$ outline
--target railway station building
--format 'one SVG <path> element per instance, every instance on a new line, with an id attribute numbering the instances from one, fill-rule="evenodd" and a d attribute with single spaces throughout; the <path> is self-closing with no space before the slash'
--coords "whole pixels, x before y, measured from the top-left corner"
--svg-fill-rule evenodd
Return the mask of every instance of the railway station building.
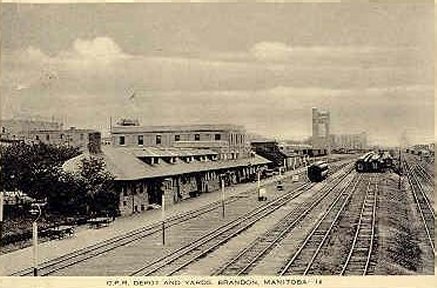
<path id="1" fill-rule="evenodd" d="M 246 182 L 256 179 L 257 169 L 268 165 L 270 161 L 260 156 L 250 152 L 250 146 L 246 145 L 244 128 L 230 125 L 161 126 L 157 127 L 143 127 L 135 125 L 115 127 L 111 129 L 111 145 L 104 145 L 92 152 L 87 152 L 67 161 L 63 166 L 64 170 L 74 172 L 79 170 L 83 159 L 94 157 L 102 159 L 106 165 L 106 169 L 115 177 L 114 187 L 120 195 L 120 202 L 119 209 L 122 216 L 141 212 L 154 204 L 162 205 L 162 194 L 167 205 L 172 205 L 190 197 L 195 197 L 202 193 L 208 193 L 220 190 L 222 176 L 226 186 L 238 183 Z"/>
<path id="2" fill-rule="evenodd" d="M 246 139 L 246 133 L 243 127 L 235 125 L 215 124 L 191 125 L 157 126 L 140 126 L 137 121 L 128 121 L 124 120 L 111 127 L 111 142 L 114 147 L 136 148 L 147 147 L 164 147 L 198 149 L 210 149 L 218 153 L 218 159 L 234 159 L 247 158 L 250 153 L 250 146 Z"/>

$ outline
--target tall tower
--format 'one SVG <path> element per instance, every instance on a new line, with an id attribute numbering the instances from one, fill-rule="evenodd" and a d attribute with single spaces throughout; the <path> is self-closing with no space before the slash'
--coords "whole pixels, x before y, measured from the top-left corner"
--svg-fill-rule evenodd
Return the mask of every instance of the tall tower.
<path id="1" fill-rule="evenodd" d="M 313 107 L 312 110 L 312 143 L 313 147 L 319 146 L 318 145 L 319 128 L 318 119 L 318 109 L 315 107 Z"/>
<path id="2" fill-rule="evenodd" d="M 329 154 L 330 152 L 330 115 L 329 111 L 319 111 L 316 107 L 312 107 L 312 142 L 313 148 L 320 149 L 326 149 Z"/>

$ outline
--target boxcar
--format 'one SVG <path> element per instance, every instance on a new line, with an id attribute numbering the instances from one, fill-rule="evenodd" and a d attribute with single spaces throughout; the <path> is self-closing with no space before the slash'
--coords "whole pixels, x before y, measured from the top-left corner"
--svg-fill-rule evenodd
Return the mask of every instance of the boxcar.
<path id="1" fill-rule="evenodd" d="M 329 165 L 325 162 L 320 161 L 313 164 L 309 167 L 308 168 L 308 177 L 310 181 L 314 182 L 318 182 L 322 181 L 326 178 L 327 178 L 329 170 Z"/>

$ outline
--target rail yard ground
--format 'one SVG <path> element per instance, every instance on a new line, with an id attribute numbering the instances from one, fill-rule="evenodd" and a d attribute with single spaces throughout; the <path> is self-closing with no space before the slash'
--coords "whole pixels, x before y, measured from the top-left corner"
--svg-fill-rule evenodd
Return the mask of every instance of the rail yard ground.
<path id="1" fill-rule="evenodd" d="M 354 168 L 354 158 L 333 162 L 327 179 L 319 183 L 309 183 L 304 169 L 293 172 L 301 175 L 298 181 L 292 181 L 291 172 L 284 175 L 284 191 L 276 190 L 276 182 L 279 176 L 265 180 L 262 184 L 268 191 L 268 201 L 257 201 L 256 183 L 234 186 L 228 193 L 224 219 L 218 193 L 211 193 L 175 206 L 167 212 L 166 243 L 162 244 L 159 211 L 153 211 L 144 215 L 117 220 L 108 227 L 97 230 L 83 230 L 70 239 L 52 241 L 41 244 L 41 255 L 44 259 L 39 267 L 42 275 L 65 276 L 132 275 L 138 276 L 157 275 L 300 275 L 434 275 L 434 177 L 433 164 L 413 155 L 405 155 L 403 162 L 403 175 L 399 182 L 399 176 L 393 172 L 377 173 L 357 173 Z M 19 275 L 30 275 L 31 250 L 27 248 L 0 256 L 0 262 L 12 263 L 1 273 Z"/>

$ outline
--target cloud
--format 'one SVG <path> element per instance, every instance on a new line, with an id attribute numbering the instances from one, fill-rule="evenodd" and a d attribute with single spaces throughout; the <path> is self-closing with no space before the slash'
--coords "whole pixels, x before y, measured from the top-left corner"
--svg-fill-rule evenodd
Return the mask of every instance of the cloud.
<path id="1" fill-rule="evenodd" d="M 368 46 L 289 46 L 281 42 L 258 42 L 251 48 L 250 52 L 259 60 L 268 60 L 283 61 L 293 57 L 307 56 L 316 57 L 326 56 L 343 57 L 348 54 L 366 54 L 375 53 L 388 50 L 388 48 L 380 48 Z"/>
<path id="2" fill-rule="evenodd" d="M 369 47 L 291 47 L 279 42 L 261 42 L 244 52 L 203 54 L 187 57 L 182 55 L 152 56 L 127 54 L 112 38 L 98 37 L 93 39 L 76 39 L 68 49 L 49 55 L 34 46 L 22 50 L 2 52 L 2 64 L 1 87 L 2 97 L 8 98 L 7 104 L 15 108 L 1 107 L 10 115 L 15 111 L 68 115 L 72 124 L 78 126 L 105 127 L 108 116 L 141 115 L 143 123 L 160 124 L 226 121 L 245 125 L 250 130 L 269 135 L 297 136 L 310 134 L 310 107 L 315 106 L 326 107 L 331 110 L 339 126 L 357 130 L 365 123 L 368 128 L 388 135 L 396 127 L 388 125 L 378 128 L 385 118 L 390 118 L 398 126 L 421 126 L 427 134 L 430 120 L 433 115 L 433 87 L 427 71 L 423 71 L 420 64 L 399 61 L 400 66 L 395 66 L 397 58 L 403 58 L 409 50 Z M 127 101 L 129 92 L 135 91 L 136 96 L 135 107 Z M 385 57 L 391 60 L 378 60 Z M 363 67 L 364 62 L 370 66 Z"/>
<path id="3" fill-rule="evenodd" d="M 413 46 L 393 46 L 389 47 L 385 46 L 330 46 L 293 46 L 280 42 L 258 42 L 252 46 L 249 52 L 256 61 L 263 63 L 273 63 L 285 65 L 292 65 L 295 67 L 324 67 L 351 68 L 358 67 L 364 69 L 372 68 L 372 69 L 409 67 L 418 65 L 427 66 L 429 55 L 424 56 L 423 51 Z"/>
<path id="4" fill-rule="evenodd" d="M 99 64 L 110 64 L 118 60 L 126 59 L 130 57 L 130 56 L 122 52 L 121 48 L 114 41 L 114 40 L 108 37 L 98 37 L 90 40 L 86 39 L 76 39 L 73 44 L 73 46 L 70 50 L 60 53 L 58 57 L 66 61 L 70 60 L 75 61 L 91 62 Z"/>

